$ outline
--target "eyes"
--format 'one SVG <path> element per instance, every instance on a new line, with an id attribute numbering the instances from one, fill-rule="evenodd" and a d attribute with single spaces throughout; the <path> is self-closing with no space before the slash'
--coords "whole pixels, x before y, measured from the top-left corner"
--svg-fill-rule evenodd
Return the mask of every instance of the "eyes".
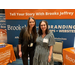
<path id="1" fill-rule="evenodd" d="M 44 25 L 40 25 L 41 27 L 46 26 L 45 23 Z"/>
<path id="2" fill-rule="evenodd" d="M 28 23 L 36 23 L 33 21 L 31 22 L 31 21 Z"/>

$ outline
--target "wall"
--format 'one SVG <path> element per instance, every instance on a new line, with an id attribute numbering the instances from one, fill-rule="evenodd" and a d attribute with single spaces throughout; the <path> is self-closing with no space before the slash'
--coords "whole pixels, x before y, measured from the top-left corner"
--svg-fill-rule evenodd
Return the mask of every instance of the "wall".
<path id="1" fill-rule="evenodd" d="M 55 39 L 55 40 L 59 40 L 63 41 L 63 47 L 65 48 L 69 47 L 73 47 L 75 32 L 75 9 L 6 9 L 5 12 L 6 17 L 7 33 L 7 37 L 8 35 L 7 39 L 8 43 L 13 44 L 13 46 L 17 46 L 18 42 L 18 37 L 19 39 L 20 29 L 21 31 L 22 27 L 26 27 L 27 25 L 27 19 L 31 16 L 32 16 L 36 19 L 36 23 L 37 29 L 38 31 L 38 26 L 40 21 L 42 20 L 46 20 L 48 22 L 49 30 L 50 30 L 54 33 Z"/>
<path id="2" fill-rule="evenodd" d="M 0 9 L 0 43 L 5 42 L 3 43 L 7 43 L 7 35 L 6 24 L 5 15 L 4 11 Z"/>

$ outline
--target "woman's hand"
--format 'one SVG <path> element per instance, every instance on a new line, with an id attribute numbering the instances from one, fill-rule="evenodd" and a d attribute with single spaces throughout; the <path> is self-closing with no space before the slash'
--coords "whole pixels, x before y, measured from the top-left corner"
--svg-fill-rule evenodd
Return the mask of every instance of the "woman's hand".
<path id="1" fill-rule="evenodd" d="M 49 54 L 48 58 L 48 62 L 52 61 L 51 60 L 51 56 Z"/>
<path id="2" fill-rule="evenodd" d="M 51 60 L 51 58 L 53 47 L 54 46 L 50 46 L 49 51 L 48 62 L 52 61 Z"/>
<path id="3" fill-rule="evenodd" d="M 22 56 L 22 52 L 20 50 L 19 53 L 20 59 Z"/>

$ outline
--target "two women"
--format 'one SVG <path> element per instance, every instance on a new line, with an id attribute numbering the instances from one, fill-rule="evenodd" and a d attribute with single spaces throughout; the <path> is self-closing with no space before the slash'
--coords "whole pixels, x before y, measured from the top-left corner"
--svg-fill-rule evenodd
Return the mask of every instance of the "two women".
<path id="1" fill-rule="evenodd" d="M 48 27 L 48 23 L 45 21 L 41 21 L 39 25 L 38 36 L 37 38 L 36 27 L 36 23 L 34 18 L 32 17 L 31 16 L 28 20 L 28 24 L 27 28 L 23 28 L 20 33 L 19 40 L 19 56 L 22 57 L 23 63 L 25 65 L 29 64 L 28 63 L 28 53 L 30 57 L 30 65 L 33 65 L 31 64 L 36 65 L 44 65 L 53 64 L 53 56 L 52 52 L 53 46 L 55 42 L 53 33 L 51 32 L 49 32 Z M 36 43 L 36 48 L 35 45 L 35 41 Z M 34 53 L 34 49 L 35 51 L 35 56 Z M 34 56 L 34 60 L 33 58 Z"/>

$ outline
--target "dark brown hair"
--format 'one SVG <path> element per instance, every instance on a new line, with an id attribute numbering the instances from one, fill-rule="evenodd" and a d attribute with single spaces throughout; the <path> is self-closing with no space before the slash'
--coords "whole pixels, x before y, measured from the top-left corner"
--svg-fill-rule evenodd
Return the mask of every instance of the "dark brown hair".
<path id="1" fill-rule="evenodd" d="M 29 20 L 32 19 L 35 21 L 35 24 L 33 28 L 31 34 L 32 32 L 33 39 L 35 43 L 37 36 L 36 26 L 36 22 L 34 18 L 33 17 L 29 17 L 28 19 L 28 23 L 27 28 L 24 34 L 24 36 L 27 41 L 30 40 L 30 36 L 29 29 L 30 28 L 29 24 Z"/>
<path id="2" fill-rule="evenodd" d="M 41 29 L 40 26 L 42 22 L 45 22 L 47 27 L 46 31 L 45 32 L 47 35 L 49 32 L 48 25 L 47 21 L 43 20 L 39 23 L 39 25 L 38 34 L 41 35 L 43 34 Z"/>

